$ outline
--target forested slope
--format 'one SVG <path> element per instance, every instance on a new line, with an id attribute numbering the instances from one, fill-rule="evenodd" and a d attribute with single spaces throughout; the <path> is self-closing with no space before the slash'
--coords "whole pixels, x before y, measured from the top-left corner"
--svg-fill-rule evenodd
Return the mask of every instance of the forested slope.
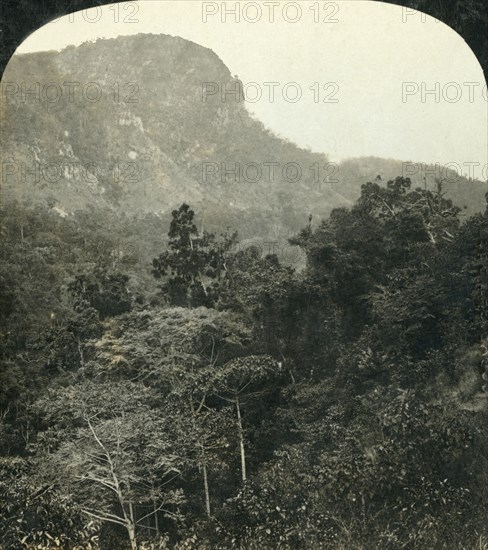
<path id="1" fill-rule="evenodd" d="M 203 548 L 208 549 L 395 548 L 483 549 L 487 543 L 487 357 L 486 289 L 481 283 L 486 264 L 487 212 L 460 220 L 460 211 L 442 192 L 415 188 L 400 176 L 383 185 L 366 183 L 353 207 L 335 209 L 323 222 L 313 221 L 291 240 L 306 255 L 306 267 L 298 271 L 253 248 L 235 249 L 236 235 L 225 228 L 215 234 L 200 231 L 193 210 L 186 204 L 173 211 L 166 243 L 145 271 L 112 254 L 81 255 L 80 245 L 73 245 L 68 259 L 61 261 L 52 245 L 67 219 L 20 209 L 3 218 L 2 230 L 16 236 L 4 248 L 8 268 L 2 268 L 2 351 L 0 526 L 3 548 Z M 37 329 L 26 334 L 24 326 L 38 317 Z"/>

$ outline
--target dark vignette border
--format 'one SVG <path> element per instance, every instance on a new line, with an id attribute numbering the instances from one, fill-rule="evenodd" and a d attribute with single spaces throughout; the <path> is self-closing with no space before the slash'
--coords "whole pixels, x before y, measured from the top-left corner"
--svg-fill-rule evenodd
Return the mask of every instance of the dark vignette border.
<path id="1" fill-rule="evenodd" d="M 106 4 L 108 0 L 0 0 L 0 75 L 5 67 L 15 50 L 27 36 L 51 20 L 76 11 Z M 388 0 L 388 3 L 406 6 L 426 13 L 444 22 L 458 32 L 465 40 L 477 57 L 484 71 L 486 78 L 488 62 L 488 11 L 484 0 Z"/>

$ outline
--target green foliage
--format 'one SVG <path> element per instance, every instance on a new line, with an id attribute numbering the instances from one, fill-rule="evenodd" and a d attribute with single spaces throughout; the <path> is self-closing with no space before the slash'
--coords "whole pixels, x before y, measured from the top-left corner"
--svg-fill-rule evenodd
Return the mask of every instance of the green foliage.
<path id="1" fill-rule="evenodd" d="M 279 378 L 282 374 L 281 363 L 268 356 L 247 356 L 234 359 L 225 364 L 222 368 L 213 368 L 202 371 L 200 375 L 201 379 L 201 387 L 205 390 L 232 394 L 233 395 L 240 395 L 244 392 L 253 393 L 259 389 L 264 389 L 264 385 L 267 381 Z"/>
<path id="2" fill-rule="evenodd" d="M 35 548 L 49 549 L 54 548 L 72 550 L 83 548 L 88 550 L 98 548 L 95 528 L 86 521 L 79 507 L 72 498 L 61 494 L 51 485 L 41 485 L 34 483 L 32 470 L 26 462 L 19 458 L 2 458 L 0 462 L 0 498 L 2 505 L 0 512 L 0 548 L 11 550 L 21 550 Z"/>
<path id="3" fill-rule="evenodd" d="M 179 508 L 185 501 L 183 491 L 175 481 L 191 463 L 184 436 L 189 430 L 189 419 L 183 416 L 177 418 L 169 406 L 166 410 L 156 395 L 146 389 L 130 384 L 103 384 L 82 383 L 51 394 L 35 403 L 35 409 L 45 429 L 39 432 L 36 448 L 38 467 L 50 483 L 62 483 L 62 489 L 75 496 L 85 514 L 96 520 L 123 526 L 135 536 L 144 520 L 158 514 L 172 520 L 180 520 Z"/>
<path id="4" fill-rule="evenodd" d="M 227 261 L 227 272 L 222 285 L 222 290 L 219 307 L 236 311 L 242 314 L 253 329 L 256 350 L 275 355 L 283 355 L 291 345 L 296 327 L 298 301 L 296 279 L 292 269 L 281 265 L 275 255 L 269 255 L 262 258 L 257 247 L 251 246 L 229 257 Z"/>
<path id="5" fill-rule="evenodd" d="M 73 297 L 75 308 L 79 309 L 86 305 L 98 311 L 101 317 L 104 318 L 119 315 L 130 310 L 132 303 L 131 298 L 127 284 L 129 280 L 128 276 L 119 272 L 109 272 L 106 268 L 96 267 L 93 272 L 85 275 L 77 275 L 74 280 L 68 286 L 68 290 Z"/>
<path id="6" fill-rule="evenodd" d="M 237 234 L 230 235 L 226 234 L 217 239 L 214 234 L 204 231 L 201 237 L 194 222 L 194 213 L 187 204 L 182 204 L 179 209 L 172 212 L 173 217 L 168 235 L 169 239 L 169 250 L 164 252 L 157 258 L 153 260 L 153 273 L 156 278 L 160 278 L 169 274 L 169 278 L 163 287 L 163 291 L 168 295 L 170 304 L 185 307 L 212 306 L 218 298 L 219 292 L 219 284 L 226 269 L 225 259 L 226 254 L 236 241 Z"/>
<path id="7" fill-rule="evenodd" d="M 397 178 L 383 185 L 379 179 L 363 186 L 359 200 L 349 209 L 339 208 L 314 228 L 311 223 L 290 241 L 306 252 L 306 267 L 297 271 L 282 265 L 274 254 L 263 258 L 256 247 L 232 252 L 235 236 L 198 233 L 193 212 L 186 204 L 172 214 L 168 249 L 153 262 L 153 275 L 165 279 L 169 307 L 153 296 L 142 270 L 100 257 L 68 265 L 41 251 L 36 226 L 43 223 L 39 212 L 7 219 L 4 230 L 18 236 L 5 249 L 13 269 L 0 272 L 5 289 L 0 298 L 7 311 L 1 326 L 3 353 L 0 436 L 4 451 L 0 487 L 5 506 L 0 517 L 7 535 L 4 547 L 17 547 L 112 548 L 238 549 L 357 548 L 465 550 L 485 543 L 488 521 L 486 354 L 486 286 L 482 285 L 488 217 L 481 213 L 461 223 L 460 212 L 444 195 L 442 186 L 412 189 L 409 179 Z M 44 306 L 38 308 L 25 289 L 39 291 Z M 56 298 L 47 281 L 63 291 Z"/>

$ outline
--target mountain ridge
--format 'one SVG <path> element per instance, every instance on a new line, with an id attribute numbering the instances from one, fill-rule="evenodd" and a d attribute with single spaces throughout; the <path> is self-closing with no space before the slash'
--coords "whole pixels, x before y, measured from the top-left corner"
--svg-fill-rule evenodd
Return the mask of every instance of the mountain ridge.
<path id="1" fill-rule="evenodd" d="M 286 231 L 295 231 L 305 224 L 309 211 L 320 220 L 334 208 L 348 206 L 359 196 L 360 185 L 379 174 L 385 180 L 403 174 L 405 163 L 372 157 L 330 163 L 326 154 L 314 153 L 277 136 L 249 113 L 243 93 L 225 101 L 215 91 L 215 85 L 240 92 L 242 83 L 232 75 L 222 59 L 214 51 L 182 38 L 168 35 L 138 34 L 69 46 L 59 52 L 41 52 L 14 56 L 7 67 L 2 82 L 2 141 L 4 145 L 3 200 L 47 201 L 65 213 L 96 206 L 132 213 L 167 213 L 185 201 L 204 213 L 211 226 L 234 225 L 245 237 L 267 236 L 279 227 Z M 476 211 L 484 194 L 483 184 L 474 182 L 467 194 L 464 177 L 448 188 L 456 199 L 465 198 L 469 211 Z M 414 185 L 423 185 L 422 176 L 412 178 Z M 429 177 L 424 185 L 435 187 L 434 177 Z M 211 93 L 203 96 L 206 85 L 212 85 Z"/>

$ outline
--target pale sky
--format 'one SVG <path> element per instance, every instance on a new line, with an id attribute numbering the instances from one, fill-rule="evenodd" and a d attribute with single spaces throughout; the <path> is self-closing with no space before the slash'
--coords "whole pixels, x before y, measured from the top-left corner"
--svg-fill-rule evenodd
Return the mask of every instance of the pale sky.
<path id="1" fill-rule="evenodd" d="M 181 0 L 148 0 L 110 5 L 75 13 L 48 24 L 29 36 L 18 48 L 19 53 L 47 50 L 59 50 L 70 44 L 137 33 L 160 33 L 180 36 L 212 49 L 242 81 L 246 87 L 249 111 L 277 134 L 313 151 L 326 153 L 333 160 L 369 155 L 421 162 L 458 165 L 469 174 L 469 164 L 478 163 L 471 175 L 480 179 L 487 179 L 488 149 L 488 108 L 486 86 L 482 70 L 475 56 L 462 38 L 445 24 L 418 12 L 395 5 L 364 0 L 340 0 L 336 2 L 209 2 Z M 236 5 L 239 9 L 239 22 L 231 11 Z M 263 96 L 252 102 L 259 90 Z"/>

